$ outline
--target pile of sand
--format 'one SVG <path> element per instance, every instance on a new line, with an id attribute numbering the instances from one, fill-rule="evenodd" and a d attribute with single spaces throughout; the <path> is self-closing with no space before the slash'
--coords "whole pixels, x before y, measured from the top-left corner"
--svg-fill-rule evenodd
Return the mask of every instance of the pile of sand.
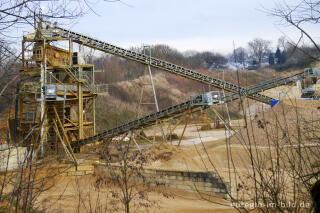
<path id="1" fill-rule="evenodd" d="M 318 109 L 320 106 L 320 101 L 316 100 L 309 100 L 293 99 L 286 99 L 282 101 L 282 103 L 295 107 L 297 107 L 307 109 Z"/>
<path id="2" fill-rule="evenodd" d="M 149 149 L 144 152 L 145 159 L 147 160 L 147 167 L 166 169 L 183 170 L 200 170 L 202 169 L 197 162 L 194 161 L 193 156 L 197 156 L 197 154 L 195 150 L 189 149 L 185 149 L 165 143 L 160 143 L 162 144 L 155 145 L 153 146 Z"/>
<path id="3" fill-rule="evenodd" d="M 157 161 L 167 161 L 171 159 L 173 154 L 179 152 L 177 151 L 182 151 L 179 148 L 168 144 L 169 143 L 162 143 L 153 146 L 144 153 L 145 156 L 148 162 Z"/>
<path id="4" fill-rule="evenodd" d="M 261 93 L 264 95 L 277 99 L 281 98 L 282 99 L 298 98 L 301 97 L 301 92 L 297 87 L 296 85 L 285 85 L 277 87 L 265 91 Z"/>
<path id="5" fill-rule="evenodd" d="M 248 143 L 267 146 L 269 142 L 272 147 L 277 144 L 284 145 L 299 144 L 297 143 L 310 144 L 319 143 L 317 139 L 320 135 L 320 134 L 317 128 L 320 123 L 320 101 L 286 100 L 265 112 L 255 115 L 253 119 L 248 119 L 248 127 L 240 129 L 231 139 L 231 143 L 236 144 L 250 144 Z"/>

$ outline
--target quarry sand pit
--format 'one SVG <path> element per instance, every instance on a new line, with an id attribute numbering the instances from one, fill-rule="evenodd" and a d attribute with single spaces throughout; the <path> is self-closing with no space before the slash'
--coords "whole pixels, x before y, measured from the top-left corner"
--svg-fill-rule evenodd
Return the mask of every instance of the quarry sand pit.
<path id="1" fill-rule="evenodd" d="M 297 100 L 286 100 L 278 104 L 274 107 L 247 120 L 248 124 L 247 128 L 242 128 L 230 138 L 232 144 L 237 144 L 248 145 L 250 143 L 258 145 L 265 146 L 269 143 L 273 146 L 277 143 L 281 146 L 296 144 L 300 143 L 305 144 L 313 144 L 312 138 L 316 138 L 320 136 L 315 127 L 319 125 L 320 116 L 320 112 L 319 108 L 320 104 L 316 101 Z M 298 136 L 298 131 L 300 135 Z"/>
<path id="2" fill-rule="evenodd" d="M 79 193 L 81 191 L 81 205 L 85 205 L 89 209 L 90 201 L 93 208 L 96 206 L 96 199 L 100 199 L 99 204 L 102 206 L 106 206 L 110 209 L 112 205 L 112 193 L 109 191 L 111 186 L 97 190 L 94 187 L 95 182 L 100 172 L 94 174 L 77 177 L 63 176 L 58 176 L 52 181 L 57 184 L 48 191 L 42 194 L 39 200 L 39 205 L 42 205 L 52 212 L 85 212 L 87 211 L 83 207 L 78 211 Z M 218 197 L 212 197 L 213 203 L 201 199 L 198 194 L 181 190 L 170 188 L 165 188 L 166 192 L 170 193 L 173 196 L 168 198 L 162 196 L 157 190 L 153 191 L 149 194 L 150 199 L 157 200 L 158 206 L 151 207 L 150 212 L 159 212 L 172 213 L 179 212 L 183 213 L 200 212 L 206 213 L 213 212 L 220 212 L 224 213 L 231 212 L 237 212 L 231 206 L 230 202 Z M 160 143 L 162 144 L 157 144 L 145 151 L 144 155 L 148 161 L 148 165 L 146 167 L 165 170 L 186 170 L 205 171 L 205 169 L 194 146 L 190 147 L 179 147 L 171 145 L 167 143 Z M 211 145 L 209 149 L 213 148 L 217 145 L 212 145 L 213 144 L 221 145 L 222 141 L 207 143 Z M 224 205 L 217 204 L 222 202 Z"/>
<path id="3" fill-rule="evenodd" d="M 320 109 L 320 73 L 314 62 L 305 53 L 317 60 L 320 51 L 313 38 L 307 31 L 299 30 L 311 41 L 311 45 L 304 45 L 300 38 L 296 46 L 288 45 L 286 37 L 279 38 L 276 52 L 271 40 L 255 38 L 247 43 L 247 47 L 233 48 L 233 54 L 226 53 L 222 54 L 215 50 L 202 50 L 198 43 L 186 45 L 200 50 L 185 50 L 158 43 L 125 48 L 94 38 L 94 27 L 86 33 L 76 32 L 48 19 L 67 18 L 72 19 L 88 7 L 94 14 L 96 9 L 88 4 L 75 8 L 66 4 L 53 5 L 47 12 L 47 21 L 36 18 L 42 13 L 29 0 L 17 5 L 9 2 L 0 5 L 0 14 L 6 11 L 3 22 L 8 34 L 20 24 L 34 22 L 35 28 L 22 30 L 21 48 L 16 51 L 15 44 L 6 39 L 6 32 L 2 33 L 0 69 L 0 110 L 7 119 L 0 121 L 0 180 L 2 187 L 0 195 L 0 212 L 124 212 L 237 212 L 233 207 L 236 203 L 247 203 L 239 212 L 279 211 L 299 211 L 299 201 L 310 202 L 316 213 L 319 187 Z M 314 6 L 311 1 L 297 5 L 276 4 L 264 10 L 267 14 L 287 23 L 300 30 L 299 25 L 311 23 L 309 12 L 320 12 L 320 5 Z M 207 23 L 210 16 L 201 16 L 212 4 L 199 10 L 202 23 Z M 248 13 L 244 9 L 250 5 L 228 9 L 233 12 Z M 239 122 L 231 124 L 230 118 L 244 120 L 244 126 Z M 162 9 L 157 5 L 147 11 L 154 11 Z M 294 206 L 287 206 L 287 201 L 294 201 Z M 2 208 L 2 203 L 10 203 L 9 207 Z M 290 12 L 290 20 L 282 14 Z M 255 209 L 248 208 L 249 200 Z M 64 11 L 73 11 L 66 17 Z M 152 13 L 150 20 L 155 18 L 156 13 Z M 267 205 L 259 206 L 261 200 Z M 131 30 L 136 31 L 133 22 Z M 28 15 L 34 14 L 34 20 Z M 198 8 L 191 8 L 192 13 Z"/>

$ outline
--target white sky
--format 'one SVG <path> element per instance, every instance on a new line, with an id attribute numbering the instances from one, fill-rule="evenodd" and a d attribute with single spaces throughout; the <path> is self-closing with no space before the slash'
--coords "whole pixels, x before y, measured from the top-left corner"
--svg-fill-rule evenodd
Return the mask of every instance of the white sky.
<path id="1" fill-rule="evenodd" d="M 264 7 L 269 9 L 274 7 L 275 3 L 283 0 L 174 0 L 123 0 L 126 4 L 116 2 L 112 3 L 103 1 L 93 0 L 89 2 L 98 2 L 91 7 L 98 15 L 92 13 L 83 17 L 75 24 L 70 27 L 74 31 L 85 34 L 116 45 L 127 48 L 133 46 L 140 46 L 143 44 L 167 44 L 181 51 L 190 50 L 205 51 L 203 50 L 216 51 L 225 54 L 233 52 L 233 40 L 236 47 L 242 46 L 246 47 L 248 42 L 254 38 L 259 37 L 265 39 L 272 40 L 274 49 L 276 47 L 278 38 L 285 33 L 292 38 L 297 38 L 300 34 L 296 31 L 288 27 L 277 24 L 277 19 L 269 16 L 262 11 Z M 308 29 L 316 39 L 320 43 L 320 28 L 313 26 Z M 296 3 L 300 0 L 286 0 L 286 2 Z"/>

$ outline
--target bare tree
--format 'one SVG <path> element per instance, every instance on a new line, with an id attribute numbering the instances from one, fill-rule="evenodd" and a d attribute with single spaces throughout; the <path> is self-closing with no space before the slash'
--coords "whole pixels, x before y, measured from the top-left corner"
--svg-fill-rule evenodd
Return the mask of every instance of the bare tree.
<path id="1" fill-rule="evenodd" d="M 249 52 L 252 58 L 257 61 L 258 65 L 260 66 L 262 62 L 262 59 L 266 56 L 267 56 L 270 51 L 270 49 L 271 41 L 266 40 L 259 38 L 255 38 L 254 40 L 248 43 L 248 46 Z"/>
<path id="2" fill-rule="evenodd" d="M 314 60 L 319 60 L 320 54 L 320 47 L 318 42 L 316 41 L 314 36 L 307 30 L 307 26 L 310 25 L 315 27 L 319 27 L 320 21 L 320 0 L 301 0 L 294 4 L 287 3 L 286 1 L 281 1 L 280 3 L 276 4 L 274 8 L 270 9 L 264 9 L 265 12 L 270 15 L 277 18 L 280 22 L 280 24 L 287 26 L 291 26 L 300 32 L 300 37 L 297 41 L 293 41 L 288 37 L 285 38 L 290 44 L 296 47 L 295 49 L 297 49 L 303 52 Z M 311 44 L 313 48 L 317 50 L 316 53 L 305 52 L 301 47 L 305 45 L 303 42 L 303 37 L 306 37 L 309 44 Z"/>
<path id="3" fill-rule="evenodd" d="M 222 66 L 227 63 L 227 59 L 222 55 L 218 53 L 210 52 L 206 51 L 202 53 L 201 52 L 201 57 L 205 64 L 205 65 L 206 68 L 210 68 L 212 66 L 216 68 L 218 68 Z"/>
<path id="4" fill-rule="evenodd" d="M 9 41 L 13 38 L 23 36 L 14 34 L 14 29 L 19 29 L 18 32 L 31 27 L 35 30 L 40 20 L 45 21 L 55 21 L 60 20 L 66 22 L 66 20 L 73 21 L 89 12 L 94 12 L 93 8 L 93 4 L 86 0 L 63 1 L 51 0 L 0 0 L 0 98 L 5 91 L 16 79 L 17 72 L 14 73 L 14 76 L 10 76 L 10 80 L 6 81 L 5 77 L 10 72 L 13 74 L 10 70 L 17 64 L 21 53 L 13 50 L 12 45 L 15 45 Z M 5 85 L 1 85 L 1 81 L 5 81 Z M 120 1 L 107 1 L 105 2 L 120 2 Z"/>
<path id="5" fill-rule="evenodd" d="M 278 40 L 278 42 L 277 47 L 281 50 L 285 52 L 287 51 L 287 50 L 290 46 L 290 45 L 287 41 L 286 37 L 285 36 L 281 36 Z"/>
<path id="6" fill-rule="evenodd" d="M 32 26 L 36 29 L 36 24 L 39 19 L 46 20 L 69 19 L 73 19 L 80 16 L 84 14 L 85 10 L 86 1 L 77 0 L 75 1 L 66 1 L 46 0 L 48 1 L 40 0 L 0 0 L 0 36 L 7 36 L 13 28 L 22 27 L 27 24 Z"/>
<path id="7" fill-rule="evenodd" d="M 245 117 L 245 127 L 237 131 L 228 126 L 228 122 L 222 122 L 226 124 L 226 131 L 234 131 L 233 137 L 226 139 L 229 180 L 233 186 L 233 191 L 228 194 L 233 206 L 240 212 L 250 212 L 254 209 L 258 212 L 313 212 L 317 212 L 316 208 L 319 208 L 319 187 L 320 169 L 319 164 L 320 160 L 319 131 L 316 127 L 319 122 L 319 114 L 316 109 L 306 109 L 299 107 L 295 99 L 290 99 L 284 104 L 280 103 L 276 108 L 251 117 Z M 210 154 L 210 150 L 202 143 L 204 154 L 209 160 L 206 164 L 206 168 L 213 167 L 218 175 L 225 172 L 219 170 L 217 165 Z M 239 158 L 240 153 L 237 144 L 241 146 L 244 154 Z M 244 163 L 248 165 L 245 172 L 240 165 Z M 203 199 L 210 200 L 205 194 L 199 192 Z"/>
<path id="8" fill-rule="evenodd" d="M 236 60 L 233 61 L 236 61 L 244 66 L 245 66 L 245 62 L 246 62 L 248 58 L 248 54 L 245 48 L 241 47 L 237 48 L 234 51 L 233 58 L 234 56 Z"/>
<path id="9" fill-rule="evenodd" d="M 99 176 L 96 183 L 107 183 L 114 186 L 114 190 L 111 190 L 112 197 L 121 202 L 125 213 L 134 212 L 138 209 L 148 213 L 150 207 L 157 205 L 158 201 L 150 198 L 149 193 L 155 189 L 154 186 L 158 187 L 163 185 L 155 180 L 148 174 L 145 172 L 144 167 L 147 161 L 146 157 L 138 150 L 134 148 L 134 144 L 127 142 L 123 142 L 124 136 L 118 143 L 110 144 L 110 140 L 104 147 L 100 153 L 103 160 L 104 159 L 106 163 L 106 169 L 105 167 L 106 175 L 104 176 Z M 161 195 L 168 197 L 166 193 L 162 192 Z M 119 207 L 115 210 L 120 211 Z M 114 209 L 117 206 L 113 206 Z"/>
<path id="10" fill-rule="evenodd" d="M 15 67 L 17 58 L 14 53 L 15 51 L 10 45 L 7 41 L 0 39 L 0 97 L 4 94 L 9 85 L 14 82 L 17 78 L 16 65 Z M 0 107 L 0 112 L 2 107 L 5 107 L 5 104 L 4 104 Z M 2 102 L 5 103 L 3 99 Z"/>
<path id="11" fill-rule="evenodd" d="M 9 42 L 11 37 L 18 36 L 11 33 L 16 29 L 22 29 L 31 27 L 35 29 L 40 21 L 73 20 L 91 10 L 92 12 L 91 4 L 85 0 L 66 1 L 46 0 L 0 0 L 0 98 L 2 98 L 6 91 L 15 81 L 18 77 L 17 67 L 19 66 L 19 59 L 22 53 L 13 49 L 14 43 Z M 19 212 L 31 212 L 37 209 L 37 200 L 41 193 L 51 188 L 54 183 L 49 181 L 52 177 L 62 173 L 49 165 L 55 164 L 49 155 L 39 161 L 33 154 L 33 149 L 29 148 L 21 148 L 23 140 L 11 146 L 1 146 L 2 165 L 4 159 L 8 163 L 1 168 L 0 187 L 0 211 Z M 17 168 L 9 168 L 9 162 L 12 157 L 12 151 L 17 149 L 17 157 L 23 154 L 18 153 L 21 149 L 25 150 L 25 154 L 23 162 L 19 162 Z M 3 108 L 3 100 L 0 100 L 1 106 Z M 33 126 L 32 131 L 39 126 Z M 7 156 L 3 155 L 7 151 Z M 37 139 L 32 138 L 33 142 Z M 11 95 L 11 101 L 14 99 Z M 29 137 L 35 137 L 30 134 Z M 23 35 L 18 35 L 20 38 Z"/>

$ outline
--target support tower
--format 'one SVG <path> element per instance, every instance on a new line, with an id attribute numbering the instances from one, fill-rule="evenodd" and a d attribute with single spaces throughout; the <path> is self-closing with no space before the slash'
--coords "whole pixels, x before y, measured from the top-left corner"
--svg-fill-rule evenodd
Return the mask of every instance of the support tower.
<path id="1" fill-rule="evenodd" d="M 74 159 L 73 152 L 78 151 L 77 141 L 90 136 L 95 135 L 95 100 L 97 96 L 94 85 L 94 66 L 85 62 L 83 55 L 81 45 L 73 43 L 72 39 L 53 36 L 54 31 L 45 24 L 39 23 L 38 29 L 33 33 L 29 33 L 23 37 L 22 46 L 22 62 L 20 72 L 20 80 L 18 84 L 15 111 L 15 118 L 10 121 L 11 137 L 15 143 L 22 143 L 23 146 L 33 147 L 36 152 L 40 151 L 42 154 L 48 152 L 58 152 L 64 150 L 68 155 Z M 78 47 L 78 51 L 73 50 Z"/>

